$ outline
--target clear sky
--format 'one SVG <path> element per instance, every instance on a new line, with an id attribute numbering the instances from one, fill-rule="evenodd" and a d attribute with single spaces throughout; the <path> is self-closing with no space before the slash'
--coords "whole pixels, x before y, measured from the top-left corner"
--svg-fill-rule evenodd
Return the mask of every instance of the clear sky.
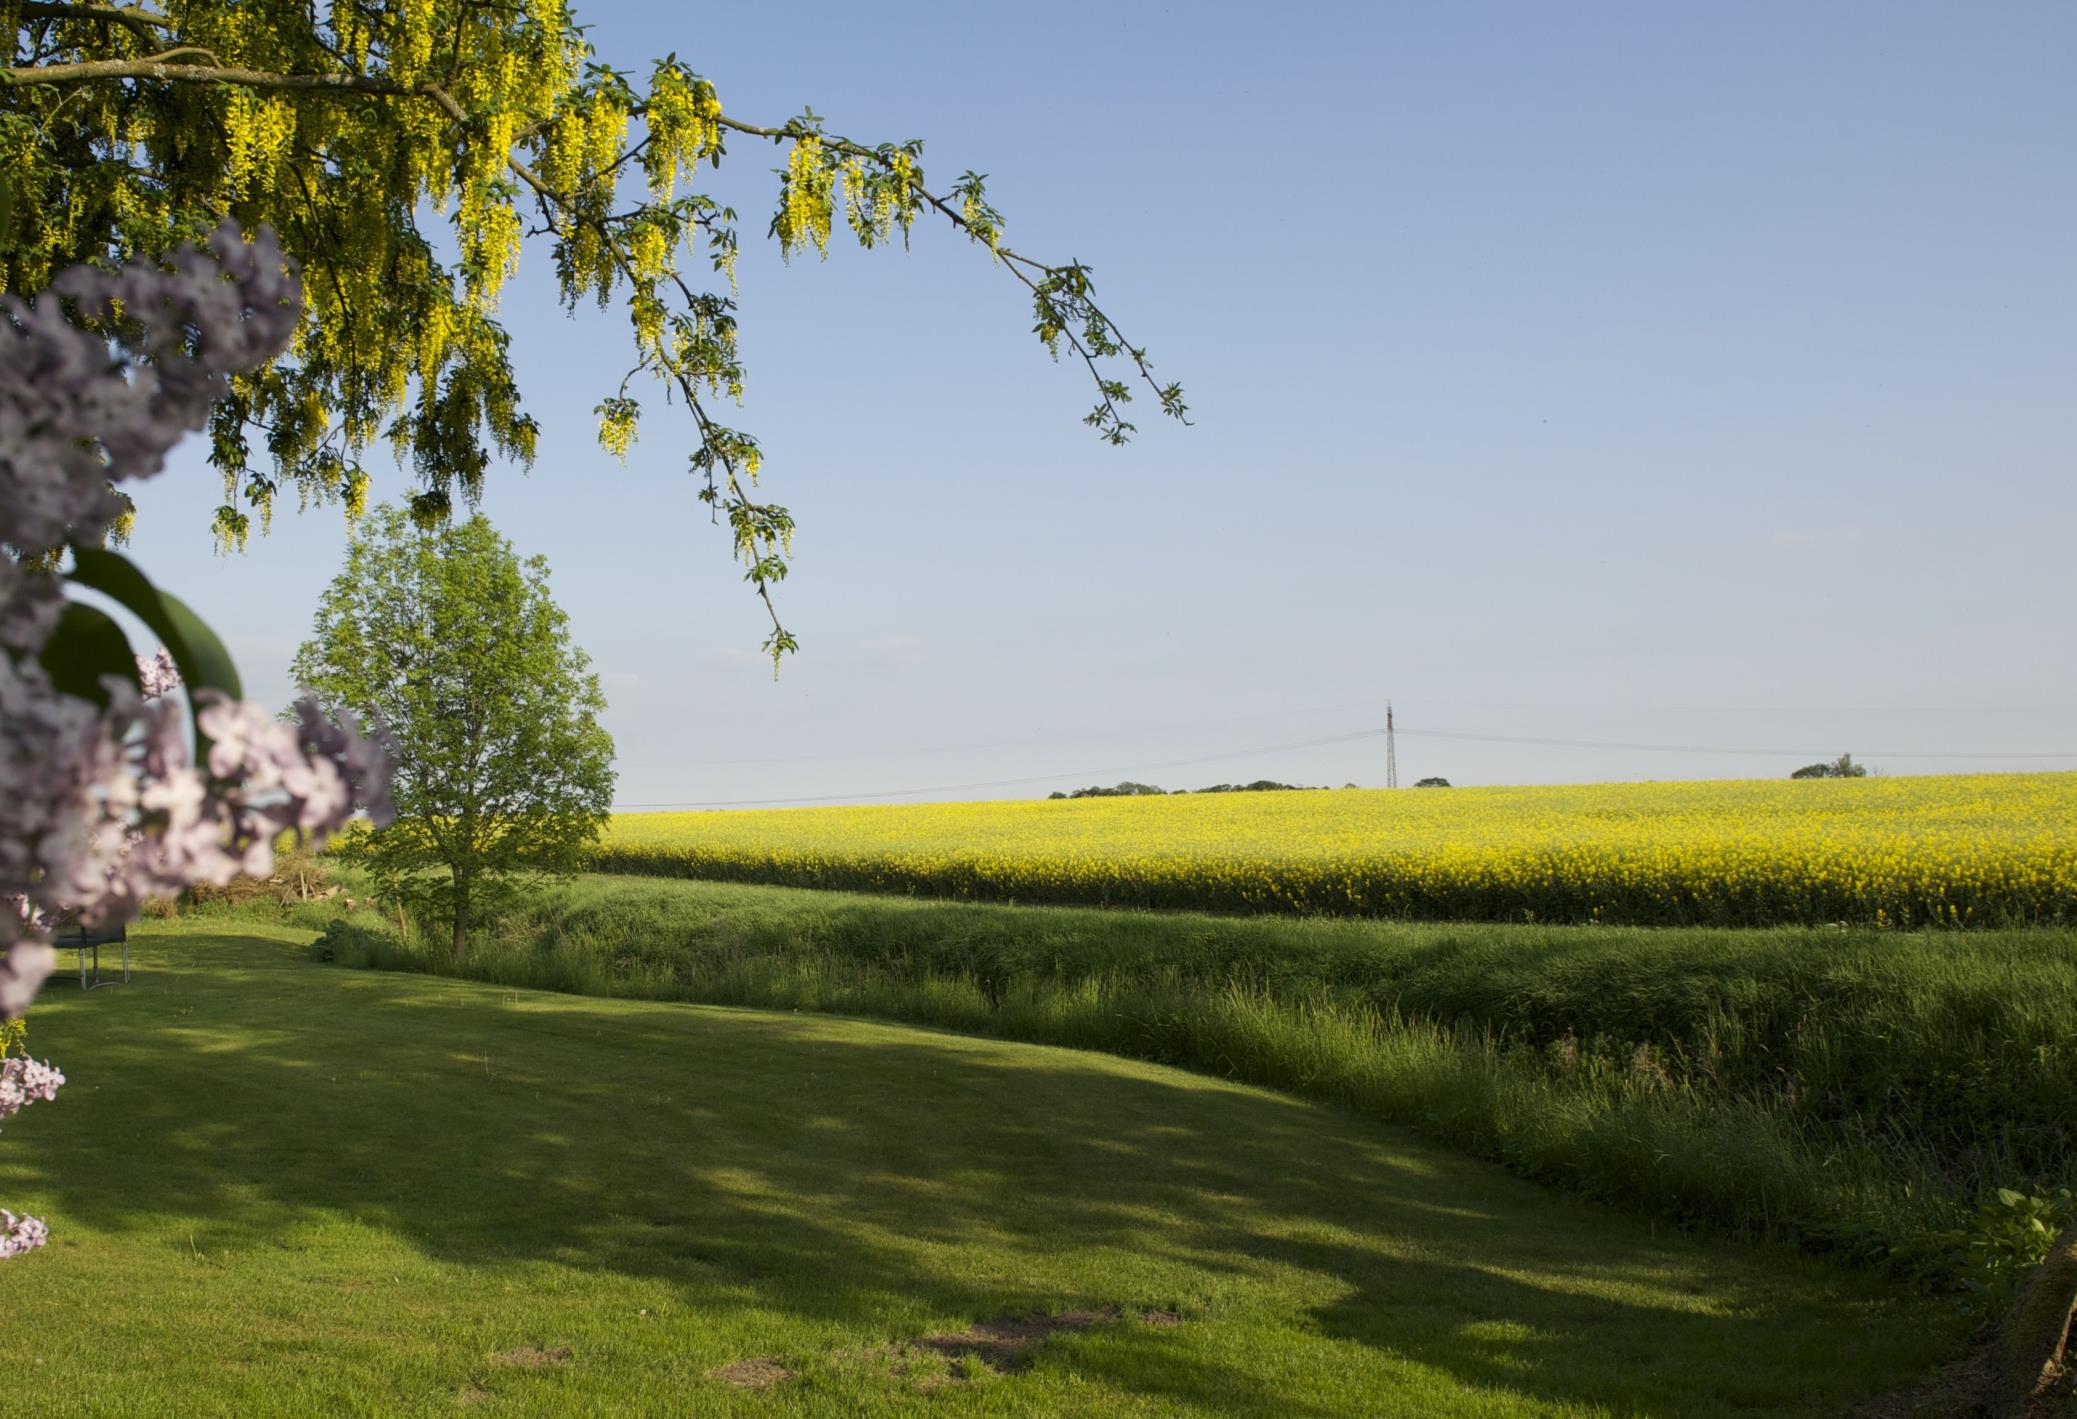
<path id="1" fill-rule="evenodd" d="M 1132 776 L 1176 788 L 1250 778 L 1383 783 L 1382 704 L 1398 708 L 1400 774 L 1474 783 L 1777 775 L 1846 749 L 1892 773 L 2077 767 L 2077 478 L 2077 8 L 2068 4 L 1408 5 L 1138 3 L 685 6 L 656 0 L 578 0 L 603 54 L 626 67 L 673 50 L 715 81 L 729 112 L 774 124 L 811 105 L 837 131 L 871 140 L 922 137 L 933 184 L 981 169 L 1021 251 L 1091 262 L 1105 303 L 1191 398 L 1194 428 L 1143 415 L 1138 441 L 1112 450 L 1081 427 L 1085 382 L 1037 347 L 1019 290 L 960 238 L 921 227 L 911 253 L 844 250 L 784 267 L 763 235 L 779 153 L 739 141 L 714 190 L 743 210 L 742 345 L 752 382 L 738 421 L 764 441 L 769 490 L 802 524 L 782 610 L 804 645 L 776 685 L 755 651 L 765 625 L 685 474 L 686 431 L 658 405 L 626 469 L 596 448 L 592 410 L 630 361 L 622 318 L 557 309 L 542 247 L 505 300 L 523 387 L 544 432 L 534 469 L 495 468 L 482 509 L 526 552 L 548 556 L 558 597 L 605 680 L 624 804 L 818 800 L 913 789 L 923 798 L 1022 796 Z M 286 665 L 343 550 L 337 512 L 284 513 L 243 558 L 212 559 L 206 527 L 216 485 L 195 444 L 140 499 L 139 559 L 226 633 L 257 698 L 287 700 Z M 1439 734 L 1694 746 L 1675 753 L 1437 738 Z M 406 486 L 384 456 L 378 492 Z"/>

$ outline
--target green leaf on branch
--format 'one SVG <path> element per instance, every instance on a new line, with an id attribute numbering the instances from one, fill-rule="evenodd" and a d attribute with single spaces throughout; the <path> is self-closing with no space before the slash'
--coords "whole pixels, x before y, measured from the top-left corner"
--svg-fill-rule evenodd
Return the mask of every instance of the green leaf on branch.
<path id="1" fill-rule="evenodd" d="M 130 560 L 107 549 L 73 547 L 74 567 L 69 580 L 103 593 L 140 618 L 165 644 L 190 692 L 213 688 L 233 700 L 244 698 L 235 665 L 219 638 L 183 601 L 157 588 Z"/>
<path id="2" fill-rule="evenodd" d="M 102 677 L 115 676 L 142 690 L 134 652 L 122 628 L 103 611 L 78 603 L 66 604 L 58 625 L 38 658 L 56 690 L 106 708 L 111 697 Z"/>

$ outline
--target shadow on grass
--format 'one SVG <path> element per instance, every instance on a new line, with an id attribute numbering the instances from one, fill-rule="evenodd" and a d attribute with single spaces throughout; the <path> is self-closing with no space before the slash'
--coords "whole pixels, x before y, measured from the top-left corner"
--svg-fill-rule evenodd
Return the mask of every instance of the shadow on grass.
<path id="1" fill-rule="evenodd" d="M 11 1178 L 51 1199 L 52 1212 L 115 1234 L 189 1231 L 203 1251 L 279 1245 L 301 1219 L 337 1213 L 383 1228 L 436 1260 L 467 1265 L 534 1261 L 660 1280 L 702 1307 L 779 1312 L 806 1346 L 854 1343 L 860 1330 L 890 1341 L 954 1322 L 1109 1305 L 1176 1308 L 1189 1320 L 1220 1320 L 1219 1307 L 1286 1306 L 1286 1325 L 1359 1345 L 1391 1364 L 1572 1407 L 1658 1414 L 1727 1413 L 1844 1400 L 1929 1363 L 1938 1344 L 1875 1318 L 1861 1280 L 1785 1257 L 1662 1237 L 1349 1114 L 1105 1058 L 835 1019 L 544 996 L 458 982 L 317 968 L 277 942 L 216 936 L 152 942 L 133 988 L 77 999 L 56 988 L 34 1023 L 33 1043 L 70 1070 L 75 1084 L 3 1158 Z M 1350 1413 L 1222 1354 L 1190 1326 L 1061 1336 L 1044 1354 L 1132 1391 L 1232 1413 Z"/>

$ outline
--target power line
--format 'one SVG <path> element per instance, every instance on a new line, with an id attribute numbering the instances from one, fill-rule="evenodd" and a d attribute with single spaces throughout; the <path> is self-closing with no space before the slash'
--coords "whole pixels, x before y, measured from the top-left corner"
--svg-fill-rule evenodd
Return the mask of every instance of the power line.
<path id="1" fill-rule="evenodd" d="M 1115 773 L 1146 772 L 1382 738 L 1398 735 L 1450 741 L 1624 752 L 1658 752 L 1788 759 L 1824 756 L 1831 750 L 1716 746 L 1522 736 L 1443 730 L 1397 730 L 1396 725 L 1326 737 L 1163 761 L 1142 761 L 1109 767 L 1056 772 L 985 781 L 845 794 L 826 794 L 746 800 L 678 801 L 615 805 L 615 811 L 788 806 L 862 801 L 965 792 L 1098 777 Z M 1868 750 L 1862 756 L 1867 759 L 1995 761 L 2016 759 L 2077 761 L 2077 751 L 1930 751 Z M 807 760 L 751 760 L 717 761 L 730 766 Z"/>
<path id="2" fill-rule="evenodd" d="M 1164 735 L 1270 720 L 1352 712 L 1371 708 L 1371 701 L 1131 728 L 993 742 L 723 759 L 622 761 L 622 769 L 707 768 L 748 767 L 934 755 L 995 752 L 1000 750 Z M 1802 749 L 1779 750 L 1629 743 L 1614 741 L 1553 739 L 1436 731 L 1406 730 L 1399 733 L 1424 737 L 1542 746 L 1769 756 L 1833 752 Z M 1562 705 L 1440 700 L 1423 703 L 1490 709 L 1521 709 L 1542 713 L 1561 708 L 1627 710 L 1642 708 L 1665 710 L 1666 706 L 1602 705 Z M 1897 752 L 1880 755 L 1893 758 L 1936 759 L 2073 758 L 2077 754 L 2037 754 Z M 1943 714 L 2077 713 L 2077 706 L 1981 706 L 1934 709 Z M 1894 705 L 1857 707 L 1835 705 L 1822 707 L 1829 712 L 1866 708 L 1897 709 Z M 1805 711 L 1805 706 L 1780 706 Z"/>
<path id="3" fill-rule="evenodd" d="M 1352 712 L 1370 708 L 1374 701 L 1292 710 L 1281 710 L 1219 719 L 1077 734 L 1049 736 L 979 744 L 938 745 L 912 749 L 885 749 L 751 758 L 665 761 L 639 760 L 620 765 L 625 768 L 676 768 L 761 766 L 936 754 L 979 753 L 1006 749 L 1162 735 L 1267 720 Z"/>
<path id="4" fill-rule="evenodd" d="M 1118 773 L 1164 769 L 1344 743 L 1381 736 L 1383 730 L 1366 730 L 1355 733 L 1161 762 L 1140 762 L 1121 766 L 1052 773 L 992 781 L 862 793 L 748 800 L 630 804 L 615 805 L 617 809 L 703 808 L 769 806 L 856 801 L 1018 786 Z"/>
<path id="5" fill-rule="evenodd" d="M 1401 730 L 1400 735 L 1459 741 L 1496 743 L 1528 746 L 1650 752 L 1666 752 L 1784 758 L 1826 754 L 1833 751 L 1806 748 L 1784 749 L 1709 746 L 1517 736 L 1434 730 Z M 1966 760 L 2052 759 L 2077 761 L 2077 752 L 1979 751 L 1934 752 L 1930 751 L 1865 750 L 1862 754 L 1865 759 Z"/>

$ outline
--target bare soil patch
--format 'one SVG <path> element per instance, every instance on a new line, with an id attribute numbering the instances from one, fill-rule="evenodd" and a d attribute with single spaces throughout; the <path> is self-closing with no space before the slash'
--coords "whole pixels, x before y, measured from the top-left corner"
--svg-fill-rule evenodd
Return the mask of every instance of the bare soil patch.
<path id="1" fill-rule="evenodd" d="M 774 1386 L 791 1377 L 793 1371 L 768 1356 L 737 1361 L 708 1371 L 708 1378 L 742 1389 L 761 1390 Z"/>
<path id="2" fill-rule="evenodd" d="M 572 1358 L 573 1353 L 570 1347 L 562 1346 L 549 1349 L 536 1346 L 528 1346 L 502 1352 L 492 1357 L 492 1363 L 501 1367 L 532 1369 L 545 1368 L 565 1363 Z"/>
<path id="3" fill-rule="evenodd" d="M 1058 1313 L 978 1322 L 961 1331 L 937 1333 L 899 1342 L 895 1350 L 921 1350 L 935 1353 L 953 1362 L 971 1354 L 991 1369 L 1011 1374 L 1029 1364 L 1030 1352 L 1053 1334 L 1083 1330 L 1132 1317 L 1147 1325 L 1166 1327 L 1181 1324 L 1181 1317 L 1168 1310 L 1147 1310 L 1128 1313 L 1115 1305 L 1098 1309 L 1076 1309 Z"/>
<path id="4" fill-rule="evenodd" d="M 1866 1401 L 1852 1410 L 1851 1419 L 1998 1419 L 1992 1400 L 1996 1370 L 1995 1343 L 1986 1342 L 1964 1357 L 1945 1366 L 1922 1384 Z M 2077 1371 L 2065 1368 L 2038 1391 L 2017 1414 L 2018 1419 L 2068 1419 L 2077 1414 Z"/>

